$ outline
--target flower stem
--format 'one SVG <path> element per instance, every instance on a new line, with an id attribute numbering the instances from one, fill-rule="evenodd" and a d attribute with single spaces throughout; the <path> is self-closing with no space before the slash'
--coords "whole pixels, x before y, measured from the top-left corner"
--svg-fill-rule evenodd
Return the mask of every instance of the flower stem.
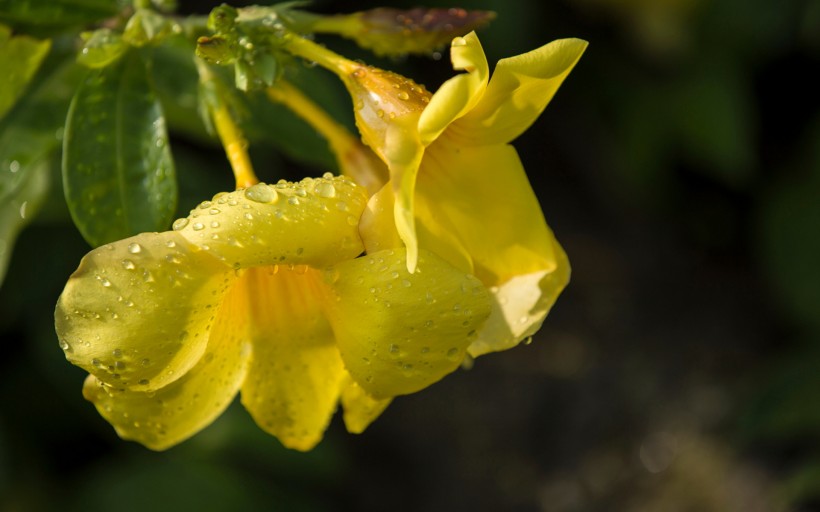
<path id="1" fill-rule="evenodd" d="M 207 109 L 234 173 L 237 188 L 246 188 L 259 182 L 255 174 L 247 151 L 248 143 L 236 122 L 227 104 L 224 100 L 224 93 L 220 93 L 220 84 L 207 65 L 199 59 L 196 60 L 202 86 L 206 88 L 205 101 Z"/>
<path id="2" fill-rule="evenodd" d="M 343 126 L 334 119 L 302 92 L 289 83 L 281 80 L 266 90 L 268 98 L 284 105 L 304 120 L 328 141 L 332 151 L 338 156 L 342 155 L 359 141 Z"/>
<path id="3" fill-rule="evenodd" d="M 343 126 L 339 123 L 301 91 L 289 83 L 281 80 L 266 90 L 269 99 L 282 104 L 299 116 L 327 140 L 342 173 L 367 188 L 371 195 L 377 192 L 388 180 L 388 172 L 385 166 L 370 149 L 365 146 Z"/>
<path id="4" fill-rule="evenodd" d="M 359 65 L 312 41 L 292 33 L 288 33 L 284 38 L 284 45 L 286 50 L 292 54 L 320 65 L 325 68 L 342 77 L 347 74 L 353 72 Z"/>

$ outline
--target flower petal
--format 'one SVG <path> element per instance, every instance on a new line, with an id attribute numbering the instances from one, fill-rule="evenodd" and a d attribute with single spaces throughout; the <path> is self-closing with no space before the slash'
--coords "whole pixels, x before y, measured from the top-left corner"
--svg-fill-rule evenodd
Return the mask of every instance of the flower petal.
<path id="1" fill-rule="evenodd" d="M 394 214 L 394 192 L 391 184 L 387 184 L 371 197 L 359 223 L 359 232 L 366 252 L 370 253 L 385 249 L 402 247 L 402 242 L 397 232 Z"/>
<path id="2" fill-rule="evenodd" d="M 344 363 L 351 375 L 364 390 L 377 399 L 412 393 L 428 386 L 456 369 L 464 358 L 466 349 L 489 314 L 490 308 L 488 291 L 475 277 L 462 273 L 431 253 L 420 250 L 417 272 L 410 274 L 405 266 L 406 250 L 386 250 L 336 265 L 327 275 L 333 295 L 326 303 L 326 309 Z"/>
<path id="3" fill-rule="evenodd" d="M 140 392 L 117 386 L 106 385 L 92 375 L 87 378 L 83 390 L 84 396 L 95 405 L 100 414 L 114 427 L 120 437 L 136 441 L 153 450 L 163 450 L 182 442 L 210 424 L 232 401 L 246 375 L 251 349 L 248 333 L 247 296 L 235 287 L 227 295 L 210 332 L 207 349 L 204 355 L 194 367 L 183 376 L 170 384 L 154 392 Z"/>
<path id="4" fill-rule="evenodd" d="M 190 244 L 177 232 L 146 233 L 97 248 L 84 257 L 79 267 L 69 280 L 58 302 L 55 314 L 56 331 L 68 360 L 86 370 L 108 385 L 144 391 L 159 389 L 179 378 L 195 365 L 204 352 L 214 318 L 227 291 L 235 278 L 235 272 L 207 253 Z"/>
<path id="5" fill-rule="evenodd" d="M 363 249 L 357 230 L 358 222 L 367 201 L 366 190 L 345 177 L 330 177 L 324 178 L 308 178 L 298 183 L 281 182 L 276 185 L 257 184 L 247 189 L 217 195 L 214 200 L 204 202 L 186 219 L 178 220 L 174 227 L 188 240 L 235 268 L 244 268 L 282 263 L 323 266 L 358 255 Z"/>
<path id="6" fill-rule="evenodd" d="M 250 315 L 254 318 L 253 345 L 253 359 L 241 395 L 242 403 L 262 429 L 275 436 L 287 447 L 305 451 L 309 450 L 320 441 L 335 409 L 347 375 L 330 327 L 321 310 L 321 303 L 325 295 L 320 273 L 312 269 L 278 270 L 269 267 L 249 269 L 242 282 L 250 299 Z"/>
<path id="7" fill-rule="evenodd" d="M 508 143 L 520 135 L 536 120 L 580 58 L 589 43 L 579 39 L 561 39 L 527 53 L 499 61 L 484 95 L 474 108 L 451 126 L 454 136 L 462 143 L 476 145 Z"/>
<path id="8" fill-rule="evenodd" d="M 477 276 L 487 285 L 499 285 L 514 276 L 541 271 L 552 271 L 556 266 L 553 234 L 547 226 L 536 197 L 528 181 L 515 149 L 508 145 L 479 146 L 466 149 L 450 144 L 443 138 L 427 150 L 416 188 L 417 223 L 425 228 L 421 233 L 432 237 L 421 239 L 421 245 L 435 252 L 458 267 L 459 261 L 449 261 L 449 254 L 470 255 Z"/>
<path id="9" fill-rule="evenodd" d="M 558 264 L 553 271 L 540 271 L 529 274 L 513 277 L 499 286 L 490 288 L 493 298 L 492 312 L 476 340 L 469 346 L 468 351 L 471 356 L 476 357 L 487 353 L 509 349 L 515 346 L 538 331 L 558 296 L 569 281 L 570 269 L 566 255 L 561 247 L 555 241 L 554 250 Z"/>
<path id="10" fill-rule="evenodd" d="M 343 390 L 341 397 L 341 402 L 344 408 L 343 420 L 349 433 L 360 434 L 376 419 L 380 416 L 392 400 L 391 398 L 381 399 L 377 399 L 370 395 L 354 381 L 348 377 L 348 384 Z"/>
<path id="11" fill-rule="evenodd" d="M 418 126 L 419 133 L 423 144 L 428 145 L 438 137 L 452 122 L 471 110 L 481 99 L 485 91 L 489 75 L 489 67 L 483 50 L 475 32 L 471 32 L 465 36 L 454 38 L 451 45 L 451 58 L 454 69 L 467 71 L 467 73 L 458 75 L 446 81 L 433 96 L 429 103 L 422 113 Z"/>

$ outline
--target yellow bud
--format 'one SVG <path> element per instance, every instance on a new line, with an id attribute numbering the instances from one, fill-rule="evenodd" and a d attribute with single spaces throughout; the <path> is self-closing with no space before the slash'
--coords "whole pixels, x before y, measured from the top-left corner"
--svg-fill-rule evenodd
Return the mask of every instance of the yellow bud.
<path id="1" fill-rule="evenodd" d="M 395 73 L 364 65 L 355 65 L 343 78 L 354 104 L 355 119 L 364 143 L 371 147 L 378 154 L 384 158 L 385 145 L 388 133 L 391 128 L 415 121 L 430 101 L 431 95 L 424 86 Z"/>

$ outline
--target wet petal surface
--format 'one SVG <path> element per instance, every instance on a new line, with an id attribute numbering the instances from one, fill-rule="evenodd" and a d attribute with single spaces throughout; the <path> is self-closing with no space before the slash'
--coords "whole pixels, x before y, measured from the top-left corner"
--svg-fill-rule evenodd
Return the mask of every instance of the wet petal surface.
<path id="1" fill-rule="evenodd" d="M 417 272 L 412 274 L 407 271 L 404 250 L 382 251 L 336 265 L 327 275 L 333 295 L 326 303 L 327 313 L 346 367 L 356 382 L 374 398 L 385 398 L 415 392 L 428 386 L 456 369 L 464 358 L 467 346 L 473 341 L 490 312 L 490 299 L 486 289 L 475 277 L 461 272 L 431 253 L 421 250 Z"/>
<path id="2" fill-rule="evenodd" d="M 328 176 L 324 178 L 308 178 L 298 183 L 257 184 L 247 189 L 217 195 L 212 201 L 205 201 L 186 218 L 176 221 L 174 228 L 189 241 L 234 268 L 244 268 L 285 263 L 321 266 L 358 255 L 363 249 L 358 233 L 358 222 L 367 201 L 366 190 L 344 177 Z"/>
<path id="3" fill-rule="evenodd" d="M 154 392 L 140 392 L 117 386 L 105 385 L 92 375 L 87 378 L 83 391 L 86 398 L 94 404 L 101 415 L 112 424 L 120 437 L 136 441 L 154 450 L 164 450 L 185 440 L 210 424 L 231 402 L 245 377 L 251 353 L 250 339 L 248 335 L 247 296 L 234 288 L 225 299 L 208 338 L 207 350 L 197 364 L 181 378 Z"/>
<path id="4" fill-rule="evenodd" d="M 146 233 L 97 248 L 84 257 L 79 267 L 69 280 L 58 302 L 55 314 L 56 330 L 67 359 L 110 385 L 141 390 L 156 390 L 179 378 L 197 363 L 205 350 L 210 331 L 225 294 L 236 279 L 235 273 L 218 260 L 189 243 L 176 232 Z"/>

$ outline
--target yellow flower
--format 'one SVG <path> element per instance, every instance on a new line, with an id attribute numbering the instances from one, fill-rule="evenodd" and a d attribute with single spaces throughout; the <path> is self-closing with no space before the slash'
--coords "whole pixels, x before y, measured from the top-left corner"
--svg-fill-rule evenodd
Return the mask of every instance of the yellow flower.
<path id="1" fill-rule="evenodd" d="M 174 231 L 142 234 L 94 249 L 82 261 L 60 297 L 55 314 L 57 333 L 68 360 L 90 372 L 83 393 L 123 438 L 135 440 L 152 449 L 162 450 L 181 442 L 211 423 L 227 407 L 237 393 L 259 426 L 293 449 L 308 450 L 319 442 L 339 402 L 343 403 L 345 424 L 350 432 L 360 432 L 383 411 L 393 396 L 416 392 L 456 369 L 490 311 L 489 295 L 482 283 L 429 252 L 421 251 L 417 273 L 407 272 L 405 250 L 387 249 L 364 255 L 357 224 L 368 199 L 365 189 L 346 178 L 327 176 L 298 183 L 260 184 L 216 196 L 174 223 Z"/>
<path id="2" fill-rule="evenodd" d="M 391 181 L 371 199 L 362 221 L 364 242 L 368 252 L 389 247 L 406 246 L 410 272 L 416 267 L 419 247 L 435 253 L 464 272 L 478 277 L 494 293 L 493 314 L 468 351 L 473 356 L 509 348 L 535 333 L 569 278 L 568 259 L 548 227 L 516 151 L 509 143 L 535 122 L 588 45 L 580 39 L 560 39 L 523 55 L 500 60 L 490 80 L 488 63 L 474 32 L 452 41 L 451 58 L 455 69 L 467 71 L 448 80 L 432 97 L 424 88 L 399 75 L 348 61 L 333 63 L 354 99 L 356 120 L 363 139 L 389 167 Z M 392 211 L 393 219 L 383 214 Z"/>

